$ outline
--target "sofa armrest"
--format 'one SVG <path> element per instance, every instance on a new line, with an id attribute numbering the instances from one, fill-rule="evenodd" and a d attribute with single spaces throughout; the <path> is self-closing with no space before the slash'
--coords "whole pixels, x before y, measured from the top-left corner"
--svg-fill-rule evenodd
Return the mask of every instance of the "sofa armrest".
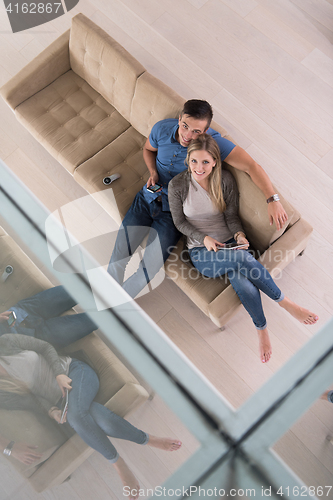
<path id="1" fill-rule="evenodd" d="M 259 260 L 271 274 L 273 278 L 279 275 L 282 270 L 291 262 L 304 250 L 313 231 L 312 227 L 308 222 L 301 218 L 294 224 L 263 253 L 258 260 Z"/>
<path id="2" fill-rule="evenodd" d="M 37 492 L 41 492 L 48 488 L 61 484 L 72 473 L 95 451 L 87 445 L 76 433 L 67 441 L 45 462 L 41 466 L 30 478 L 31 483 Z M 108 408 L 123 417 L 133 411 L 148 399 L 148 393 L 140 384 L 127 383 L 104 405 Z"/>
<path id="3" fill-rule="evenodd" d="M 58 38 L 35 58 L 16 75 L 7 82 L 0 90 L 1 95 L 11 108 L 15 110 L 17 106 L 47 86 L 58 78 L 63 74 L 70 70 L 69 49 L 69 41 L 70 29 Z"/>

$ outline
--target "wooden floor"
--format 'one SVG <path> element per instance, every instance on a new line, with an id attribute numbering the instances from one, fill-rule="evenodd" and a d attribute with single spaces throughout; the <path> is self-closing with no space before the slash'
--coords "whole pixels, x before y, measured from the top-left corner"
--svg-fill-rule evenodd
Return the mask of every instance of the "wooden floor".
<path id="1" fill-rule="evenodd" d="M 5 82 L 70 26 L 71 17 L 81 11 L 107 31 L 128 50 L 153 74 L 186 98 L 205 98 L 213 105 L 216 120 L 227 129 L 237 142 L 263 166 L 276 186 L 315 229 L 305 253 L 284 271 L 279 283 L 286 295 L 316 312 L 320 318 L 319 324 L 309 329 L 301 325 L 275 304 L 263 299 L 273 346 L 273 357 L 267 366 L 259 362 L 256 333 L 245 310 L 237 314 L 222 332 L 168 279 L 153 292 L 140 298 L 139 303 L 176 344 L 230 402 L 237 408 L 294 354 L 333 314 L 333 216 L 332 212 L 333 184 L 333 0 L 81 0 L 70 13 L 34 30 L 12 34 L 3 6 L 0 7 L 0 85 Z M 87 194 L 16 120 L 9 108 L 0 99 L 0 155 L 9 167 L 39 198 L 52 211 Z M 333 485 L 333 447 L 325 437 L 333 432 L 333 406 L 319 400 L 275 446 L 276 451 L 308 485 Z M 157 397 L 138 410 L 130 420 L 155 434 L 176 435 L 184 441 L 184 449 L 176 454 L 161 453 L 120 443 L 118 448 L 133 468 L 143 486 L 158 485 L 196 449 L 197 442 Z M 120 485 L 109 465 L 95 452 L 90 459 L 75 472 L 69 482 L 42 494 L 37 494 L 9 467 L 1 466 L 0 499 L 21 500 L 30 499 L 65 500 L 122 498 Z M 69 227 L 81 241 L 105 233 L 105 227 L 113 227 L 105 213 L 97 206 L 87 201 L 75 207 Z"/>

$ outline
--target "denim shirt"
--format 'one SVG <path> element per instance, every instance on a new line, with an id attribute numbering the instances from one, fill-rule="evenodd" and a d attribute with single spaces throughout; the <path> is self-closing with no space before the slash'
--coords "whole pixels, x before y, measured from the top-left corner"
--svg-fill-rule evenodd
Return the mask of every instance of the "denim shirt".
<path id="1" fill-rule="evenodd" d="M 146 186 L 143 187 L 143 194 L 146 201 L 150 203 L 157 198 L 162 195 L 162 211 L 170 211 L 168 200 L 168 184 L 174 177 L 186 169 L 185 161 L 187 154 L 187 147 L 182 146 L 176 139 L 176 135 L 179 125 L 178 119 L 166 119 L 156 123 L 153 127 L 149 136 L 150 145 L 157 149 L 156 166 L 159 177 L 158 183 L 162 185 L 162 192 L 154 193 L 149 192 Z M 215 139 L 219 146 L 221 154 L 221 161 L 225 160 L 235 146 L 232 142 L 224 138 L 215 130 L 210 128 L 206 131 Z"/>

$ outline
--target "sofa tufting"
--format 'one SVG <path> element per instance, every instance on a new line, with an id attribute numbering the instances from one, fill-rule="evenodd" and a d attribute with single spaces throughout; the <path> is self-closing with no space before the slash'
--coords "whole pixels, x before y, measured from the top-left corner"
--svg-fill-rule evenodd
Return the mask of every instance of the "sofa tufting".
<path id="1" fill-rule="evenodd" d="M 142 148 L 153 125 L 161 119 L 178 117 L 184 101 L 179 95 L 153 76 L 117 42 L 81 13 L 72 19 L 71 29 L 62 35 L 1 88 L 1 95 L 13 110 L 17 118 L 31 133 L 74 177 L 104 208 L 119 223 L 130 206 L 135 195 L 148 180 L 148 172 L 142 156 Z M 269 224 L 266 201 L 262 193 L 246 174 L 224 164 L 224 168 L 229 168 L 236 178 L 240 194 L 240 215 L 247 235 L 252 245 L 260 254 L 260 259 L 274 277 L 299 254 L 303 251 L 313 229 L 290 204 L 280 194 L 280 198 L 289 216 L 288 225 L 279 231 Z M 180 242 L 165 265 L 166 273 L 216 325 L 222 326 L 230 319 L 240 305 L 238 297 L 228 282 L 223 279 L 207 279 L 193 272 L 193 267 L 186 257 L 180 258 L 184 243 Z M 103 184 L 102 178 L 119 172 L 121 176 L 112 186 L 114 197 L 110 195 L 110 189 Z M 211 126 L 224 137 L 233 140 L 221 126 L 214 121 Z"/>

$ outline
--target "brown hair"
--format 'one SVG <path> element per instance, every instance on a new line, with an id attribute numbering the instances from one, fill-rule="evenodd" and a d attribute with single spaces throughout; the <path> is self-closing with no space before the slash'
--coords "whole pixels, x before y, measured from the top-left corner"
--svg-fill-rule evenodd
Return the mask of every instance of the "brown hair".
<path id="1" fill-rule="evenodd" d="M 213 203 L 220 212 L 225 212 L 226 206 L 223 196 L 222 185 L 222 165 L 219 146 L 210 134 L 200 134 L 197 138 L 191 141 L 187 150 L 187 156 L 185 162 L 190 172 L 190 157 L 192 152 L 203 150 L 208 152 L 212 157 L 216 164 L 208 178 L 209 184 L 209 194 Z"/>

